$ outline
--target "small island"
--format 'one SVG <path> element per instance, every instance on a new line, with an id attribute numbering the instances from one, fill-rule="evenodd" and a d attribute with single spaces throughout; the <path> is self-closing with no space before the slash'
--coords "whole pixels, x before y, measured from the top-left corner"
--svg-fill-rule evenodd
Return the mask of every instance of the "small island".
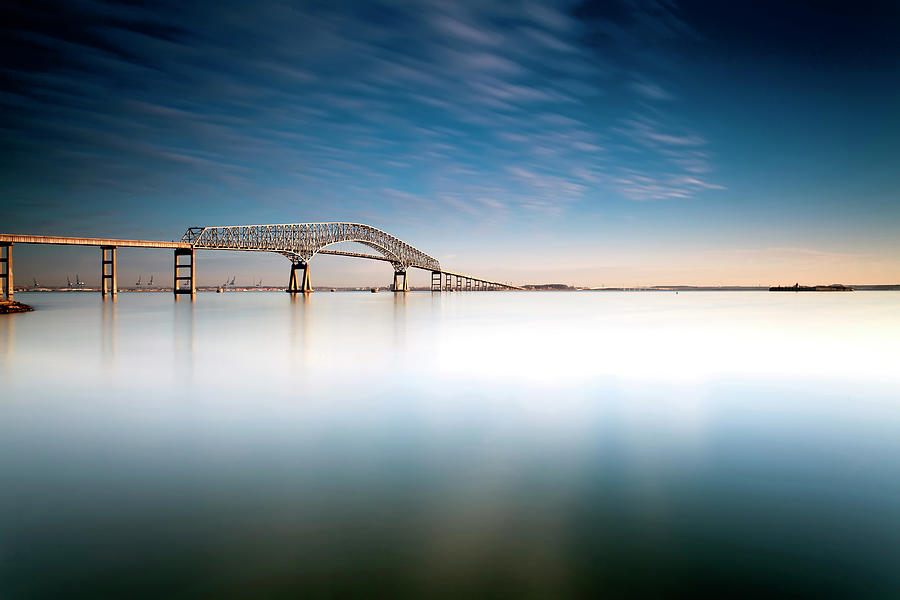
<path id="1" fill-rule="evenodd" d="M 769 288 L 769 291 L 822 291 L 826 292 L 835 291 L 853 291 L 852 287 L 841 284 L 822 285 L 810 286 L 800 286 L 798 282 L 791 286 L 774 286 Z"/>

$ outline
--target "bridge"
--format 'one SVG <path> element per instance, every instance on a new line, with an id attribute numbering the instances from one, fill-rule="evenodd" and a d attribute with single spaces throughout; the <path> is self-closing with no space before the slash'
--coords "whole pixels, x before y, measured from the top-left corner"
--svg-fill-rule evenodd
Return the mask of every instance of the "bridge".
<path id="1" fill-rule="evenodd" d="M 522 290 L 518 286 L 443 269 L 438 260 L 390 234 L 369 225 L 344 222 L 305 223 L 200 227 L 188 227 L 180 242 L 8 234 L 0 234 L 0 284 L 3 298 L 12 300 L 14 292 L 12 249 L 15 244 L 42 244 L 93 246 L 101 248 L 101 295 L 117 294 L 117 247 L 161 248 L 174 250 L 173 289 L 175 295 L 196 293 L 196 276 L 195 259 L 197 250 L 222 250 L 278 253 L 288 258 L 291 264 L 286 292 L 295 293 L 311 293 L 309 261 L 317 254 L 329 254 L 390 262 L 394 269 L 392 292 L 409 292 L 407 272 L 411 267 L 432 272 L 431 291 Z M 354 242 L 372 249 L 375 253 L 348 252 L 327 247 L 345 242 Z"/>

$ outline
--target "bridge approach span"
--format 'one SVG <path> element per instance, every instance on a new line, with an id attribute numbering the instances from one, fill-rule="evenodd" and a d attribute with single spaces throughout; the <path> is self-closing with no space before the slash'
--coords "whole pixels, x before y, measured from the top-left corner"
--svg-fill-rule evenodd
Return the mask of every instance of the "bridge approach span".
<path id="1" fill-rule="evenodd" d="M 169 241 L 140 240 L 130 239 L 92 238 L 65 236 L 31 235 L 13 234 L 0 234 L 0 244 L 37 244 L 115 247 L 156 248 L 171 249 L 188 249 L 192 246 L 188 243 Z"/>

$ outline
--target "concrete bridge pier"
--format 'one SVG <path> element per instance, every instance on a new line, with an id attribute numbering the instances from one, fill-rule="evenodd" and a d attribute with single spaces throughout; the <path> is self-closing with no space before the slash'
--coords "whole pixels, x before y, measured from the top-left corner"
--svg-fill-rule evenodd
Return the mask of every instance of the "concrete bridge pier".
<path id="1" fill-rule="evenodd" d="M 309 265 L 305 262 L 292 262 L 288 287 L 286 291 L 291 294 L 302 293 L 308 293 L 312 292 L 309 275 Z M 297 271 L 302 270 L 299 284 L 298 282 Z"/>
<path id="2" fill-rule="evenodd" d="M 404 293 L 409 291 L 409 286 L 407 272 L 404 270 L 395 270 L 393 283 L 392 288 L 392 292 L 404 292 Z M 402 285 L 400 280 L 402 279 Z"/>
<path id="3" fill-rule="evenodd" d="M 446 291 L 453 291 L 452 282 L 452 277 L 453 276 L 448 273 L 446 276 Z"/>
<path id="4" fill-rule="evenodd" d="M 439 291 L 438 292 L 442 291 L 441 284 L 441 280 L 442 280 L 440 271 L 433 271 L 432 274 L 431 292 Z"/>
<path id="5" fill-rule="evenodd" d="M 116 246 L 101 246 L 101 293 L 103 298 L 105 298 L 109 292 L 115 297 L 117 293 L 117 269 Z"/>
<path id="6" fill-rule="evenodd" d="M 192 300 L 195 296 L 196 291 L 195 282 L 195 250 L 192 248 L 180 248 L 174 250 L 174 277 L 173 290 L 177 301 L 178 294 L 190 294 Z M 189 256 L 189 263 L 180 263 L 178 258 L 182 256 Z M 180 287 L 180 281 L 188 281 L 188 287 L 184 288 Z M 188 275 L 180 275 L 180 270 L 188 269 Z"/>
<path id="7" fill-rule="evenodd" d="M 2 287 L 2 300 L 13 300 L 14 294 L 13 266 L 12 257 L 12 242 L 0 242 L 0 265 L 0 278 L 2 278 L 2 283 L 0 283 L 0 287 Z"/>

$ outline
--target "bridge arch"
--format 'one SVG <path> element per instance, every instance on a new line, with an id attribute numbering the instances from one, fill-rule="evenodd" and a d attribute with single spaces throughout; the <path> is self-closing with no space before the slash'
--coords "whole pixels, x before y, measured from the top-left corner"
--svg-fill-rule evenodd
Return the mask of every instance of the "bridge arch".
<path id="1" fill-rule="evenodd" d="M 369 225 L 344 222 L 236 226 L 190 227 L 181 240 L 199 249 L 222 249 L 278 252 L 298 262 L 306 263 L 317 253 L 332 245 L 344 242 L 360 243 L 377 251 L 399 271 L 414 267 L 435 271 L 441 271 L 440 263 L 434 258 L 390 234 Z"/>

